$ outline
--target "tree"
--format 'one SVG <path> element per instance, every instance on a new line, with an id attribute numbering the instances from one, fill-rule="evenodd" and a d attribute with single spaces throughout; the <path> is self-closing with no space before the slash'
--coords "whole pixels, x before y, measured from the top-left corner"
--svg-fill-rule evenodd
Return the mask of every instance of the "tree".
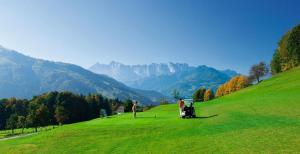
<path id="1" fill-rule="evenodd" d="M 40 105 L 38 109 L 36 111 L 36 115 L 38 126 L 45 126 L 49 124 L 49 111 L 46 105 L 42 104 L 43 105 Z"/>
<path id="2" fill-rule="evenodd" d="M 263 62 L 259 62 L 261 63 L 252 66 L 250 70 L 249 76 L 251 77 L 249 78 L 256 79 L 256 80 L 258 83 L 262 80 L 259 79 L 264 76 L 268 73 L 268 69 L 265 63 Z"/>
<path id="3" fill-rule="evenodd" d="M 56 98 L 58 94 L 58 92 L 54 91 L 55 92 L 50 92 L 45 94 L 44 99 L 44 101 L 43 101 L 47 107 L 49 112 L 49 120 L 50 124 L 56 124 L 56 121 L 54 116 L 55 114 L 55 108 L 56 102 L 57 104 Z"/>
<path id="4" fill-rule="evenodd" d="M 131 112 L 132 111 L 133 101 L 129 99 L 127 99 L 124 103 L 124 108 L 125 112 Z"/>
<path id="5" fill-rule="evenodd" d="M 68 120 L 69 116 L 68 110 L 67 112 L 63 106 L 57 106 L 55 110 L 55 116 L 56 120 L 59 124 L 60 125 L 64 124 L 65 121 Z"/>
<path id="6" fill-rule="evenodd" d="M 18 128 L 22 128 L 22 135 L 24 131 L 24 129 L 26 126 L 26 118 L 23 116 L 18 116 L 18 118 L 17 122 L 18 120 L 17 125 Z"/>
<path id="7" fill-rule="evenodd" d="M 72 92 L 62 92 L 57 95 L 57 101 L 56 106 L 59 106 L 58 111 L 65 111 L 62 113 L 63 112 L 59 112 L 61 116 L 63 115 L 67 115 L 67 119 L 63 118 L 64 119 L 64 123 L 72 123 L 81 121 L 88 120 L 90 116 L 89 109 L 89 105 L 86 101 L 84 96 L 71 93 Z M 97 113 L 99 113 L 99 110 L 97 110 Z"/>
<path id="8" fill-rule="evenodd" d="M 172 93 L 173 98 L 176 100 L 180 99 L 180 92 L 176 89 L 174 89 Z"/>
<path id="9" fill-rule="evenodd" d="M 12 131 L 12 135 L 14 133 L 14 129 L 16 129 L 17 128 L 18 118 L 17 114 L 14 114 L 10 115 L 11 116 L 7 119 L 6 123 L 6 127 L 7 129 L 11 129 Z"/>
<path id="10" fill-rule="evenodd" d="M 30 102 L 29 107 L 29 113 L 26 118 L 26 124 L 27 122 L 28 126 L 33 127 L 35 128 L 35 132 L 37 132 L 37 128 L 40 126 L 44 126 L 49 124 L 50 121 L 49 116 L 49 111 L 47 107 L 44 103 L 43 99 L 40 98 L 42 97 L 36 97 Z"/>
<path id="11" fill-rule="evenodd" d="M 85 99 L 88 105 L 88 113 L 89 111 L 88 119 L 91 119 L 99 117 L 100 112 L 99 114 L 101 100 L 100 95 L 89 95 L 85 97 Z"/>
<path id="12" fill-rule="evenodd" d="M 215 95 L 216 97 L 220 97 L 225 95 L 225 88 L 224 84 L 222 85 L 220 85 L 217 90 Z"/>
<path id="13" fill-rule="evenodd" d="M 237 84 L 239 76 L 236 76 L 232 78 L 225 84 L 225 94 L 229 94 L 237 90 Z"/>
<path id="14" fill-rule="evenodd" d="M 125 104 L 128 111 L 131 110 L 131 104 L 129 99 L 125 102 L 115 99 L 111 99 L 104 97 L 100 94 L 91 94 L 87 96 L 80 95 L 74 94 L 70 92 L 48 92 L 50 93 L 45 93 L 38 96 L 34 96 L 31 100 L 12 98 L 4 99 L 0 99 L 0 129 L 8 128 L 13 130 L 16 128 L 22 128 L 22 129 L 30 127 L 35 128 L 36 133 L 38 128 L 39 127 L 59 123 L 59 124 L 79 122 L 99 117 L 100 110 L 105 110 L 105 115 L 111 115 L 112 113 L 113 106 L 116 107 Z M 14 115 L 18 115 L 16 119 L 14 119 Z"/>
<path id="15" fill-rule="evenodd" d="M 205 91 L 204 97 L 204 101 L 208 101 L 213 99 L 214 98 L 214 94 L 212 90 L 210 89 L 209 89 Z"/>
<path id="16" fill-rule="evenodd" d="M 26 122 L 27 126 L 32 127 L 36 128 L 35 129 L 35 132 L 37 132 L 37 130 L 38 124 L 36 115 L 35 111 L 31 110 L 29 114 L 28 114 L 26 118 Z"/>
<path id="17" fill-rule="evenodd" d="M 271 72 L 273 75 L 281 72 L 282 71 L 281 68 L 281 62 L 280 57 L 277 51 L 273 54 L 273 59 L 272 59 L 270 64 L 271 68 Z"/>
<path id="18" fill-rule="evenodd" d="M 236 91 L 240 90 L 249 86 L 249 81 L 247 77 L 246 76 L 240 75 L 239 77 L 238 75 L 236 86 Z"/>
<path id="19" fill-rule="evenodd" d="M 278 48 L 276 49 L 272 59 L 271 62 L 271 70 L 272 74 L 274 74 L 289 70 L 290 69 L 296 67 L 300 65 L 300 24 L 299 24 L 291 30 L 284 34 L 278 44 Z"/>
<path id="20" fill-rule="evenodd" d="M 240 76 L 236 76 L 231 79 L 222 85 L 220 85 L 216 92 L 216 97 L 220 97 L 231 93 L 247 87 L 249 86 L 249 81 L 248 77 L 241 75 Z"/>
<path id="21" fill-rule="evenodd" d="M 204 101 L 204 94 L 206 90 L 204 87 L 202 87 L 198 89 L 193 95 L 193 101 L 196 102 L 200 102 Z"/>
<path id="22" fill-rule="evenodd" d="M 6 102 L 5 99 L 1 99 L 0 102 L 0 129 L 5 129 L 6 120 L 7 118 L 7 114 L 5 108 L 5 104 L 4 103 Z"/>

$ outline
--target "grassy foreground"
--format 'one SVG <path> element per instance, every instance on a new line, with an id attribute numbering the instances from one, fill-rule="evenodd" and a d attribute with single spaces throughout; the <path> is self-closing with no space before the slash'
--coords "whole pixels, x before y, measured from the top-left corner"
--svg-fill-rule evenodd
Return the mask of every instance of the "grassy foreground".
<path id="1" fill-rule="evenodd" d="M 33 128 L 26 128 L 28 129 L 24 129 L 22 134 L 22 129 L 15 129 L 13 134 L 11 131 L 12 130 L 1 130 L 0 133 L 0 142 L 1 140 L 2 139 L 12 137 L 23 135 L 36 133 L 35 132 L 35 129 Z M 53 129 L 53 126 L 46 126 L 48 127 L 38 128 L 39 133 L 41 131 L 49 131 Z M 55 126 L 55 128 L 57 127 L 59 126 Z"/>
<path id="2" fill-rule="evenodd" d="M 205 103 L 196 105 L 198 119 L 182 119 L 178 118 L 178 110 L 177 105 L 163 105 L 143 113 L 139 113 L 137 119 L 132 119 L 130 114 L 126 114 L 105 119 L 96 119 L 91 121 L 68 125 L 49 131 L 39 133 L 22 138 L 0 141 L 0 153 L 300 153 L 300 68 L 295 69 L 281 74 L 263 82 L 258 85 L 250 87 L 230 95 Z"/>

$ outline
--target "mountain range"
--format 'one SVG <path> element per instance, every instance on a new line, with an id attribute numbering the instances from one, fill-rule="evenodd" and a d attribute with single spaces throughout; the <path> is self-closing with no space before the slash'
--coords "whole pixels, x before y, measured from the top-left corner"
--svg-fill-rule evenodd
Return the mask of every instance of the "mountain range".
<path id="1" fill-rule="evenodd" d="M 31 98 L 32 96 L 51 91 L 70 91 L 79 94 L 100 93 L 105 96 L 112 98 L 126 99 L 129 98 L 136 100 L 138 100 L 144 104 L 156 104 L 158 100 L 164 97 L 163 95 L 158 92 L 134 89 L 127 86 L 106 75 L 97 74 L 76 65 L 59 62 L 56 62 L 33 58 L 3 47 L 0 47 L 0 98 L 16 97 L 19 98 Z"/>
<path id="2" fill-rule="evenodd" d="M 197 88 L 202 87 L 210 88 L 214 90 L 220 85 L 224 83 L 234 76 L 239 74 L 232 70 L 219 70 L 203 65 L 195 66 L 191 66 L 185 63 L 154 63 L 147 65 L 127 65 L 117 62 L 113 61 L 108 64 L 104 64 L 96 63 L 88 69 L 99 74 L 104 74 L 109 76 L 125 84 L 130 87 L 146 90 L 155 90 L 162 93 L 167 96 L 171 96 L 174 89 L 178 90 L 182 97 L 191 97 L 193 93 Z"/>

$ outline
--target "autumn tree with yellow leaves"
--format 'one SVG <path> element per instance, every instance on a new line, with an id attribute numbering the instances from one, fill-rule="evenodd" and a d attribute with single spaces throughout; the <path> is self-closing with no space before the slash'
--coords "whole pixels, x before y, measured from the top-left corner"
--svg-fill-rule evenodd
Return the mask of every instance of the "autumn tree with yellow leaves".
<path id="1" fill-rule="evenodd" d="M 208 101 L 213 99 L 214 97 L 214 93 L 211 89 L 207 89 L 204 94 L 204 101 Z"/>
<path id="2" fill-rule="evenodd" d="M 249 86 L 249 81 L 247 77 L 242 75 L 238 75 L 240 76 L 236 76 L 232 78 L 232 79 L 220 86 L 219 87 L 216 92 L 216 97 L 220 97 L 231 93 L 242 89 L 248 86 Z"/>

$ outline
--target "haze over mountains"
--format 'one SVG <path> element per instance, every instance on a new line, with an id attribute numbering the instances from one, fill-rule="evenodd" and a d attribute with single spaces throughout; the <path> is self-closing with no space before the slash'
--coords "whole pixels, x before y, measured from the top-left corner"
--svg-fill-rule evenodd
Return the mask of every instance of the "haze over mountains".
<path id="1" fill-rule="evenodd" d="M 89 68 L 92 71 L 99 74 L 105 74 L 119 81 L 124 83 L 129 86 L 135 88 L 147 90 L 155 90 L 164 94 L 170 97 L 172 92 L 175 89 L 179 90 L 181 96 L 190 97 L 195 90 L 200 87 L 203 86 L 207 88 L 211 88 L 214 90 L 220 85 L 224 83 L 232 77 L 238 74 L 234 71 L 230 70 L 226 70 L 222 71 L 203 65 L 195 67 L 196 66 L 191 66 L 185 63 L 159 63 L 161 64 L 154 63 L 147 65 L 127 65 L 117 62 L 112 61 L 110 64 L 103 64 L 97 63 Z"/>
<path id="2" fill-rule="evenodd" d="M 58 62 L 54 62 L 50 61 L 32 58 L 24 55 L 12 50 L 10 50 L 0 46 L 0 98 L 7 98 L 11 97 L 24 98 L 31 98 L 32 96 L 51 91 L 70 91 L 79 94 L 100 93 L 108 97 L 114 98 L 125 99 L 129 98 L 138 100 L 145 104 L 154 104 L 158 102 L 158 100 L 164 96 L 157 92 L 134 89 L 127 86 L 105 75 L 96 74 L 76 65 Z"/>
<path id="3" fill-rule="evenodd" d="M 107 97 L 114 98 L 125 99 L 129 98 L 138 100 L 145 104 L 154 104 L 166 96 L 171 96 L 171 92 L 175 89 L 179 90 L 181 96 L 190 97 L 195 90 L 202 86 L 209 88 L 216 89 L 219 85 L 224 83 L 237 73 L 231 70 L 221 71 L 215 69 L 204 65 L 195 67 L 184 63 L 151 64 L 149 65 L 126 65 L 116 62 L 111 62 L 109 65 L 97 63 L 90 68 L 90 71 L 76 65 L 32 58 L 0 46 L 0 98 L 16 97 L 19 98 L 31 98 L 32 96 L 51 91 L 70 91 L 79 94 L 100 93 Z"/>

